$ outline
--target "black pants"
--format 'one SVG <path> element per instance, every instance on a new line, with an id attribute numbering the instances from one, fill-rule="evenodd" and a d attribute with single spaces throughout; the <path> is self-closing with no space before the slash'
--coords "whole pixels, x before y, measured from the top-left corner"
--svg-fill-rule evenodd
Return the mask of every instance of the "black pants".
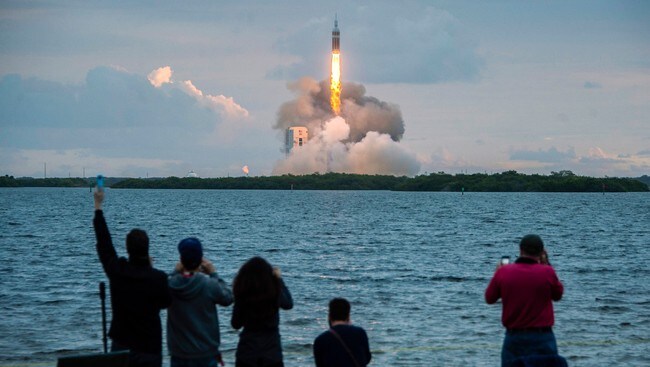
<path id="1" fill-rule="evenodd" d="M 284 367 L 284 365 L 282 361 L 271 364 L 268 364 L 268 361 L 265 361 L 261 360 L 254 364 L 250 364 L 246 362 L 243 362 L 239 360 L 237 360 L 235 366 L 236 367 Z"/>
<path id="2" fill-rule="evenodd" d="M 125 350 L 129 350 L 129 367 L 162 367 L 162 354 L 156 354 L 140 352 L 133 351 L 116 341 L 112 340 L 111 347 L 111 352 L 121 351 Z"/>

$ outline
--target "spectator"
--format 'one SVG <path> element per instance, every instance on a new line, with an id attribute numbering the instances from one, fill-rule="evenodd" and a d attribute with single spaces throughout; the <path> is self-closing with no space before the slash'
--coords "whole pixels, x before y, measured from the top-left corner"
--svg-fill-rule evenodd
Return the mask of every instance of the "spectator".
<path id="1" fill-rule="evenodd" d="M 371 359 L 371 353 L 369 349 L 368 337 L 364 329 L 351 324 L 350 317 L 350 304 L 346 299 L 340 298 L 335 298 L 330 301 L 328 318 L 330 329 L 322 333 L 315 339 L 313 347 L 314 358 L 316 367 L 359 367 L 368 365 Z"/>
<path id="2" fill-rule="evenodd" d="M 231 322 L 233 328 L 238 329 L 243 328 L 240 334 L 236 354 L 236 367 L 284 367 L 280 335 L 279 332 L 279 308 L 290 310 L 293 306 L 293 301 L 290 293 L 282 280 L 279 268 L 274 268 L 264 259 L 260 257 L 252 257 L 240 269 L 234 280 L 233 288 L 234 298 L 234 304 Z"/>
<path id="3" fill-rule="evenodd" d="M 215 305 L 228 306 L 233 302 L 232 292 L 218 275 L 215 267 L 210 261 L 203 257 L 203 250 L 201 242 L 196 238 L 186 238 L 179 243 L 178 248 L 180 256 L 180 261 L 169 278 L 169 285 L 173 300 L 168 310 L 167 329 L 167 342 L 171 360 L 171 367 L 216 367 L 221 360 L 220 347 L 220 333 L 217 309 Z"/>
<path id="4" fill-rule="evenodd" d="M 104 195 L 104 190 L 96 190 L 94 194 L 95 213 L 93 223 L 97 241 L 96 247 L 99 258 L 109 281 L 111 299 L 112 317 L 109 334 L 112 340 L 111 351 L 129 350 L 129 367 L 160 367 L 162 363 L 162 336 L 160 316 L 160 310 L 168 307 L 171 301 L 166 273 L 153 268 L 149 252 L 149 239 L 145 231 L 138 229 L 131 230 L 126 238 L 126 247 L 129 259 L 117 256 L 103 213 L 102 206 Z"/>
<path id="5" fill-rule="evenodd" d="M 502 367 L 510 366 L 517 358 L 535 355 L 558 355 L 555 337 L 552 328 L 554 321 L 553 301 L 559 301 L 563 294 L 563 286 L 549 262 L 542 240 L 539 236 L 530 234 L 523 237 L 520 242 L 520 256 L 513 265 L 498 265 L 496 271 L 485 292 L 485 299 L 488 304 L 494 304 L 500 297 L 502 301 L 502 323 L 506 329 L 501 355 Z"/>

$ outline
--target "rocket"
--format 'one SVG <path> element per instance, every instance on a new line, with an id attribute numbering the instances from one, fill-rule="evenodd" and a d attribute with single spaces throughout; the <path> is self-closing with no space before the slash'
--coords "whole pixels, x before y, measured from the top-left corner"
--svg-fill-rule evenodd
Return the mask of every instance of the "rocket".
<path id="1" fill-rule="evenodd" d="M 337 15 L 335 15 L 334 27 L 332 31 L 332 52 L 339 53 L 340 49 L 340 32 L 338 28 L 338 24 Z"/>

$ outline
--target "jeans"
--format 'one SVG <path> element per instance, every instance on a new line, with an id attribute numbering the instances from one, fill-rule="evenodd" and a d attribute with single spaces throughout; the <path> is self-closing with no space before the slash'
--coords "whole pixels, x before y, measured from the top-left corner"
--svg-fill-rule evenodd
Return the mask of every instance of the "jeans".
<path id="1" fill-rule="evenodd" d="M 129 353 L 129 367 L 162 367 L 162 354 L 155 354 L 149 353 L 137 352 L 130 350 Z M 129 350 L 129 348 L 113 340 L 111 346 L 111 352 Z"/>
<path id="2" fill-rule="evenodd" d="M 555 336 L 553 332 L 523 332 L 513 333 L 506 331 L 501 355 L 502 367 L 507 367 L 511 366 L 512 362 L 519 357 L 533 355 L 557 355 L 558 353 Z"/>
<path id="3" fill-rule="evenodd" d="M 218 367 L 218 359 L 216 356 L 199 358 L 188 358 L 190 359 L 176 357 L 172 356 L 170 360 L 170 366 L 173 367 Z"/>

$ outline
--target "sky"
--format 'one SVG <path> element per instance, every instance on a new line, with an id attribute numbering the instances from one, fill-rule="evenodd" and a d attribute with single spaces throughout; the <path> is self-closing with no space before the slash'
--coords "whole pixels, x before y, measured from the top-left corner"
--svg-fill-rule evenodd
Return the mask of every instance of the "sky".
<path id="1" fill-rule="evenodd" d="M 632 177 L 650 174 L 650 2 L 644 1 L 346 1 L 98 1 L 5 1 L 0 2 L 0 175 L 43 177 L 90 177 L 100 173 L 114 177 L 184 177 L 192 170 L 200 177 L 242 176 L 245 165 L 252 176 L 333 171 L 409 175 L 435 173 L 495 173 L 509 170 L 538 175 L 569 169 L 578 175 Z M 342 116 L 337 118 L 318 106 L 323 84 L 329 82 L 332 27 L 335 13 L 340 21 L 343 98 Z M 308 147 L 287 154 L 283 151 L 284 125 L 301 123 L 314 125 Z M 386 116 L 391 126 L 382 131 L 378 121 Z"/>

